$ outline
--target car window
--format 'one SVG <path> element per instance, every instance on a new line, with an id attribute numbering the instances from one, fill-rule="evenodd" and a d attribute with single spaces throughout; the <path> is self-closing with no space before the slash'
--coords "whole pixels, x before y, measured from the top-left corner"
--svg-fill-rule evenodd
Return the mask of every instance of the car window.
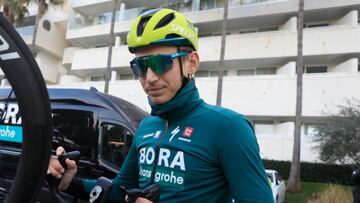
<path id="1" fill-rule="evenodd" d="M 279 182 L 283 181 L 283 180 L 279 173 L 277 171 L 275 174 L 277 180 L 279 180 Z"/>
<path id="2" fill-rule="evenodd" d="M 132 142 L 133 136 L 129 129 L 121 125 L 112 124 L 108 123 L 106 123 L 102 125 L 102 138 L 101 157 L 112 164 L 117 167 L 121 167 L 123 162 L 124 161 Z"/>
<path id="3" fill-rule="evenodd" d="M 274 182 L 272 173 L 266 173 L 271 182 Z"/>
<path id="4" fill-rule="evenodd" d="M 128 102 L 122 99 L 114 97 L 110 95 L 107 95 L 108 98 L 119 107 L 130 120 L 130 122 L 135 126 L 133 127 L 137 128 L 143 118 L 147 116 L 148 114 L 144 111 L 135 105 Z"/>
<path id="5" fill-rule="evenodd" d="M 92 127 L 94 122 L 90 112 L 83 111 L 77 110 L 54 110 L 53 113 L 54 137 L 53 138 L 53 147 L 54 151 L 58 146 L 63 146 L 66 151 L 80 151 L 81 155 L 81 159 L 86 160 L 90 160 L 92 156 L 91 150 L 94 131 Z"/>

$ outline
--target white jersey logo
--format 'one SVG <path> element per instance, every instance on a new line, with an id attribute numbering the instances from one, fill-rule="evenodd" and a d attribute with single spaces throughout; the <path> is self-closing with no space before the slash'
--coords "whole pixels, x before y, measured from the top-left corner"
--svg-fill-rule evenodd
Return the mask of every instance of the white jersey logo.
<path id="1" fill-rule="evenodd" d="M 1 60 L 5 61 L 6 60 L 17 59 L 21 57 L 19 56 L 18 52 L 7 52 L 9 53 L 4 53 L 0 54 L 0 56 Z M 9 45 L 2 36 L 0 36 L 0 40 L 2 43 L 0 45 L 0 52 L 8 51 L 10 47 L 9 46 Z"/>
<path id="2" fill-rule="evenodd" d="M 179 133 L 180 130 L 178 125 L 171 133 L 172 136 L 170 137 L 169 142 L 171 142 L 175 135 Z"/>
<path id="3" fill-rule="evenodd" d="M 184 153 L 181 151 L 177 151 L 174 157 L 170 159 L 171 155 L 171 151 L 168 149 L 164 148 L 160 148 L 159 150 L 158 159 L 156 164 L 160 166 L 168 167 L 173 169 L 173 168 L 177 167 L 184 171 L 186 170 L 185 168 Z M 146 163 L 148 165 L 152 165 L 155 160 L 155 150 L 151 147 L 147 148 L 142 148 L 139 150 L 140 154 L 139 159 L 140 164 Z"/>

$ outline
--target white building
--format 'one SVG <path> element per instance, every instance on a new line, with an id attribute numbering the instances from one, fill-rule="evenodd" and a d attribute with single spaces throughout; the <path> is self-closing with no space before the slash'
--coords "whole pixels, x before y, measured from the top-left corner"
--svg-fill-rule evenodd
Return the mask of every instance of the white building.
<path id="1" fill-rule="evenodd" d="M 68 15 L 70 8 L 69 2 L 65 0 L 63 7 L 55 8 L 50 6 L 42 19 L 40 19 L 35 45 L 37 52 L 36 60 L 43 74 L 44 78 L 48 84 L 54 84 L 58 83 L 58 75 L 62 73 L 66 73 L 66 69 L 62 65 L 62 61 L 64 48 L 68 46 L 68 43 L 65 37 L 67 27 Z M 34 26 L 37 13 L 37 5 L 32 3 L 28 6 L 28 14 L 24 21 L 24 24 L 16 26 L 16 29 L 23 38 L 26 43 L 31 47 L 34 29 Z M 6 85 L 8 84 L 6 80 L 2 80 L 2 85 Z M 0 77 L 1 79 L 5 76 L 1 70 Z"/>
<path id="2" fill-rule="evenodd" d="M 225 55 L 226 74 L 223 85 L 222 105 L 246 115 L 254 123 L 261 150 L 261 155 L 265 158 L 281 160 L 291 160 L 294 124 L 296 92 L 297 21 L 298 0 L 230 0 L 228 28 Z M 318 161 L 317 152 L 311 149 L 315 145 L 311 141 L 313 126 L 324 116 L 323 111 L 336 112 L 336 105 L 342 104 L 345 98 L 355 97 L 360 99 L 360 68 L 359 64 L 360 52 L 360 26 L 359 22 L 360 0 L 305 0 L 304 51 L 304 61 L 305 65 L 303 107 L 304 124 L 302 140 L 302 161 Z M 125 99 L 149 111 L 146 96 L 137 80 L 134 80 L 128 63 L 133 57 L 127 50 L 126 35 L 134 18 L 146 9 L 162 6 L 168 6 L 183 12 L 199 29 L 199 52 L 202 63 L 196 77 L 197 84 L 202 98 L 209 103 L 215 104 L 217 83 L 217 69 L 220 57 L 221 31 L 221 23 L 223 15 L 223 0 L 181 0 L 154 1 L 123 0 L 116 17 L 115 32 L 116 38 L 112 59 L 112 74 L 109 93 Z M 92 85 L 102 91 L 104 87 L 104 77 L 107 59 L 112 4 L 112 0 L 72 0 L 66 31 L 66 39 L 56 35 L 50 39 L 39 35 L 40 46 L 54 55 L 56 66 L 47 66 L 41 69 L 50 83 L 57 83 L 56 87 L 71 87 L 88 88 Z M 62 58 L 62 65 L 67 71 L 59 71 L 57 59 Z M 53 68 L 57 67 L 57 80 L 53 79 Z M 61 52 L 64 45 L 68 46 Z"/>

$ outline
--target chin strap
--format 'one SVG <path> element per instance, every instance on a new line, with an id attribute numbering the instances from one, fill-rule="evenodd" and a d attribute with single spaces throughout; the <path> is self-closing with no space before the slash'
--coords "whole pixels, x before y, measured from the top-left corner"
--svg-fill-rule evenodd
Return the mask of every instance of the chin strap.
<path id="1" fill-rule="evenodd" d="M 188 83 L 190 80 L 191 76 L 189 74 L 188 77 L 184 76 L 183 70 L 183 66 L 182 59 L 180 56 L 179 58 L 180 71 L 181 77 L 182 85 L 180 89 L 179 90 L 179 91 L 185 87 Z M 177 46 L 177 51 L 180 52 L 181 50 L 180 51 L 180 46 Z"/>

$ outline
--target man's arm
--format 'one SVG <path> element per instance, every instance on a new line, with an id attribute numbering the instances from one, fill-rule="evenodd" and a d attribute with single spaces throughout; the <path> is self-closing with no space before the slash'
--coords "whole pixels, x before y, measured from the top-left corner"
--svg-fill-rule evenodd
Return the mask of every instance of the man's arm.
<path id="1" fill-rule="evenodd" d="M 255 134 L 253 129 L 249 122 L 246 119 L 239 116 L 232 121 L 223 135 L 218 147 L 219 147 L 219 160 L 233 195 L 236 202 L 265 202 L 270 203 L 274 201 L 271 189 L 268 183 L 268 181 L 262 161 L 259 154 L 259 149 Z"/>
<path id="2" fill-rule="evenodd" d="M 111 200 L 120 201 L 124 201 L 126 193 L 125 192 L 122 188 L 123 187 L 127 188 L 125 189 L 137 188 L 139 187 L 138 176 L 138 161 L 136 147 L 135 142 L 135 138 L 134 141 L 127 155 L 123 165 L 115 178 L 112 182 L 113 182 L 113 186 L 111 191 L 109 194 L 109 199 Z M 91 180 L 85 179 L 83 180 L 82 181 L 84 190 L 88 193 L 90 192 L 92 188 L 96 185 L 96 180 Z"/>

